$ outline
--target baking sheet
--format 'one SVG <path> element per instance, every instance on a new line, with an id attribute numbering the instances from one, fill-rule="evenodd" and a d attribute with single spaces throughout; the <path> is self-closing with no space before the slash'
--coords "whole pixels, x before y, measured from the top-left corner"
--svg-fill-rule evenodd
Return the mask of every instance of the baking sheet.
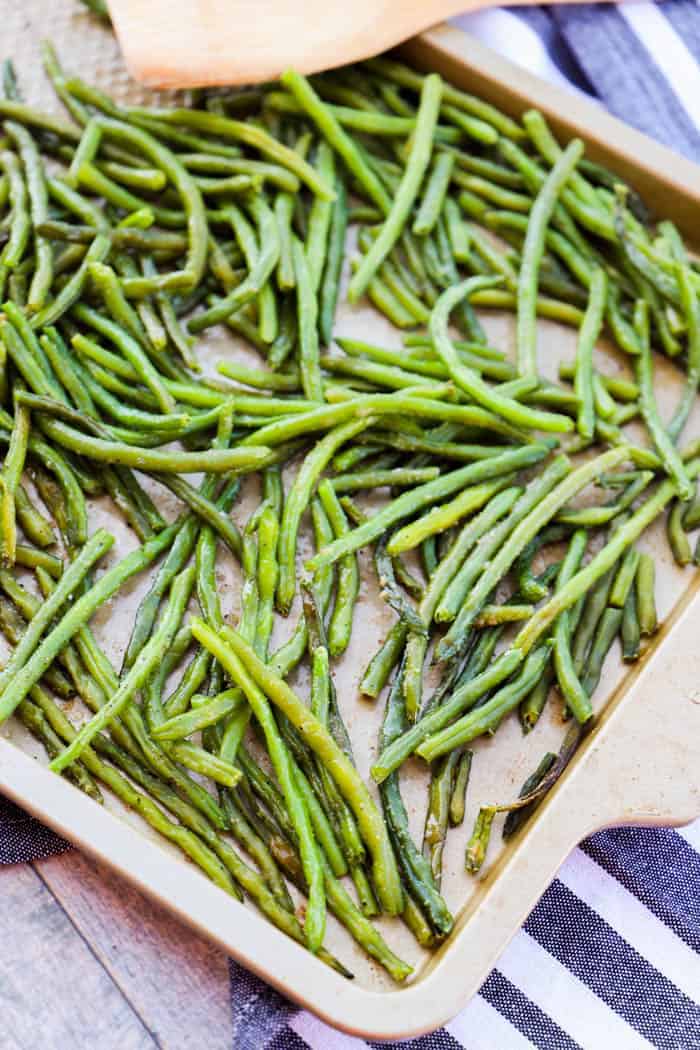
<path id="1" fill-rule="evenodd" d="M 486 864 L 477 880 L 463 872 L 464 847 L 480 804 L 511 799 L 547 750 L 557 750 L 564 735 L 560 702 L 555 698 L 548 705 L 535 731 L 525 738 L 515 717 L 505 721 L 495 738 L 476 741 L 465 824 L 449 833 L 443 861 L 443 893 L 459 921 L 460 933 L 432 957 L 422 952 L 400 921 L 385 919 L 378 922 L 391 946 L 415 966 L 414 984 L 448 964 L 457 942 L 470 937 L 471 919 L 489 896 L 500 875 L 522 855 L 536 826 L 546 819 L 547 805 L 522 839 L 503 852 L 497 818 Z M 28 101 L 58 109 L 40 68 L 38 43 L 45 35 L 53 40 L 63 65 L 125 100 L 164 98 L 141 90 L 126 78 L 112 34 L 76 5 L 35 0 L 24 10 L 2 3 L 5 47 L 15 60 Z M 369 655 L 381 641 L 395 617 L 379 599 L 371 559 L 361 554 L 362 586 L 351 643 L 345 655 L 334 667 L 336 686 L 361 773 L 368 778 L 383 707 L 358 697 L 358 684 Z M 359 1030 L 399 1036 L 431 1026 L 426 1014 L 397 1019 L 386 1031 L 376 1015 L 343 1019 L 341 1006 L 320 997 L 325 980 L 302 990 L 292 973 L 285 977 L 278 966 L 266 974 L 325 1016 Z M 96 633 L 117 667 L 130 631 L 135 609 L 148 580 L 135 580 L 99 611 L 94 623 Z M 695 576 L 692 568 L 682 572 L 674 564 L 663 533 L 663 522 L 658 522 L 639 545 L 653 553 L 657 568 L 657 601 L 660 618 L 666 618 L 687 591 Z M 368 990 L 367 1003 L 380 991 L 392 1000 L 406 996 L 353 943 L 343 929 L 330 918 L 327 944 L 357 974 L 352 991 Z M 338 317 L 337 332 L 393 348 L 401 345 L 399 333 L 371 308 L 342 306 Z M 538 360 L 542 373 L 555 379 L 559 361 L 574 357 L 575 332 L 544 320 L 539 325 Z M 420 842 L 426 802 L 426 766 L 412 759 L 404 768 L 402 787 L 415 838 Z M 217 328 L 197 348 L 208 371 L 222 357 L 231 356 L 253 363 L 258 356 Z M 95 501 L 90 528 L 107 525 L 118 539 L 104 564 L 111 564 L 135 545 L 134 537 L 104 501 Z M 623 667 L 615 645 L 593 703 L 597 710 L 636 671 Z M 681 388 L 681 376 L 668 361 L 656 360 L 661 414 L 670 416 Z M 222 554 L 218 567 L 225 613 L 235 622 L 238 610 L 239 574 L 236 565 Z M 514 317 L 481 311 L 490 342 L 512 353 L 514 346 Z M 106 806 L 140 833 L 152 838 L 172 857 L 171 879 L 191 865 L 110 797 Z M 0 733 L 43 764 L 46 760 L 41 748 L 19 725 L 11 721 Z M 608 374 L 629 375 L 625 359 L 603 342 L 597 350 L 597 365 Z M 233 513 L 240 525 L 258 499 L 252 482 Z M 296 606 L 286 624 L 277 621 L 275 638 L 282 642 L 296 623 Z M 523 886 L 522 915 L 534 902 L 535 874 L 531 872 L 531 883 Z M 689 439 L 700 434 L 700 409 L 696 405 L 684 435 Z M 175 514 L 175 501 L 162 489 L 156 489 L 159 504 Z M 238 949 L 254 959 L 256 945 L 245 941 Z M 435 1003 L 434 1025 L 445 1019 L 444 1006 Z M 272 931 L 284 957 L 283 936 Z M 223 908 L 239 908 L 219 894 Z M 222 937 L 220 926 L 207 929 L 213 937 Z M 78 822 L 73 834 L 80 838 L 85 825 Z M 303 672 L 298 682 L 303 696 L 306 684 Z M 309 958 L 309 974 L 320 964 Z M 301 551 L 308 549 L 308 536 L 302 539 Z M 562 856 L 550 861 L 551 873 Z M 134 838 L 134 857 L 140 839 Z M 75 811 L 84 809 L 82 798 Z"/>

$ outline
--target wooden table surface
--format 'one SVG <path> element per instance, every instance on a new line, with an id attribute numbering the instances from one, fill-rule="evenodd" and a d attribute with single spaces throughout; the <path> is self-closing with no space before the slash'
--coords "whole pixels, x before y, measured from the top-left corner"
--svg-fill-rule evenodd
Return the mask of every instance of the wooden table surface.
<path id="1" fill-rule="evenodd" d="M 147 1050 L 157 1047 L 169 1050 L 230 1050 L 232 1037 L 227 956 L 98 864 L 74 850 L 56 857 L 26 865 L 0 866 L 0 1045 L 3 1050 Z"/>

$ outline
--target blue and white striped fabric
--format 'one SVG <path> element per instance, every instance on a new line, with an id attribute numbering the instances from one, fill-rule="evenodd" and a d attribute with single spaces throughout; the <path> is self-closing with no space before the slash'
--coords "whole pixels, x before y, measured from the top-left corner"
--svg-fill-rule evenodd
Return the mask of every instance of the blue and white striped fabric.
<path id="1" fill-rule="evenodd" d="M 598 833 L 572 854 L 474 999 L 445 1029 L 407 1043 L 371 1044 L 338 1033 L 306 1012 L 296 1012 L 266 985 L 231 963 L 234 1050 L 363 1050 L 367 1045 L 418 1050 L 619 1050 L 700 1050 L 700 822 L 680 831 L 624 828 Z M 549 81 L 595 97 L 615 115 L 700 163 L 700 6 L 696 0 L 668 0 L 664 3 L 593 4 L 486 10 L 453 21 L 496 50 Z"/>
<path id="2" fill-rule="evenodd" d="M 648 1050 L 696 1050 L 700 1045 L 700 822 L 681 830 L 619 828 L 600 833 L 585 841 L 569 858 L 476 996 L 455 1019 L 438 1032 L 404 1043 L 374 1044 L 338 1033 L 308 1013 L 297 1012 L 263 984 L 232 963 L 232 1000 L 235 1022 L 234 1050 L 364 1050 L 367 1046 L 424 1050 Z"/>
<path id="3" fill-rule="evenodd" d="M 259 980 L 231 962 L 232 1042 L 234 1050 L 361 1050 L 368 1046 L 410 1047 L 414 1050 L 625 1050 L 700 1050 L 700 822 L 680 831 L 624 828 L 599 833 L 582 844 L 569 858 L 474 999 L 452 1022 L 437 1032 L 405 1044 L 371 1044 L 338 1033 L 309 1014 L 297 1010 Z M 549 80 L 592 95 L 618 116 L 696 161 L 700 159 L 700 8 L 695 0 L 667 0 L 665 4 L 583 5 L 560 8 L 499 9 L 463 17 L 455 21 L 500 52 Z M 61 851 L 67 844 L 0 799 L 0 863 L 14 863 Z"/>

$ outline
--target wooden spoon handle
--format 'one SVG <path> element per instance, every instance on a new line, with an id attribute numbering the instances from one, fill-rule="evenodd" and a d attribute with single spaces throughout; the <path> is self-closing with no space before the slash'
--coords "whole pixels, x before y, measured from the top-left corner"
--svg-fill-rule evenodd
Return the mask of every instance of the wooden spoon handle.
<path id="1" fill-rule="evenodd" d="M 497 0 L 377 0 L 331 3 L 325 0 L 182 0 L 178 4 L 168 0 L 108 0 L 110 12 L 129 70 L 136 79 L 149 86 L 168 88 L 251 83 L 275 78 L 290 66 L 306 74 L 368 57 L 394 45 L 456 13 L 487 6 Z"/>

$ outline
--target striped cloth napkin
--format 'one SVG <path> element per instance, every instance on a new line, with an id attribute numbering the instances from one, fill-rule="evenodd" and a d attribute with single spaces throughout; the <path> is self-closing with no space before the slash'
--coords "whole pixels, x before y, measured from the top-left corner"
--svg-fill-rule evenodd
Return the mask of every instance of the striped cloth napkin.
<path id="1" fill-rule="evenodd" d="M 439 1031 L 406 1043 L 374 1044 L 340 1034 L 306 1012 L 300 1011 L 233 961 L 230 966 L 234 1050 L 363 1050 L 368 1046 L 425 1050 L 602 1050 L 700 1050 L 700 822 L 680 830 L 620 828 L 593 835 L 572 854 L 476 996 L 456 1018 Z M 516 62 L 551 81 L 595 97 L 614 114 L 700 163 L 700 8 L 695 0 L 668 0 L 662 6 L 650 3 L 495 9 L 457 18 L 454 22 Z M 65 842 L 0 798 L 0 864 L 34 860 L 68 848 Z"/>

